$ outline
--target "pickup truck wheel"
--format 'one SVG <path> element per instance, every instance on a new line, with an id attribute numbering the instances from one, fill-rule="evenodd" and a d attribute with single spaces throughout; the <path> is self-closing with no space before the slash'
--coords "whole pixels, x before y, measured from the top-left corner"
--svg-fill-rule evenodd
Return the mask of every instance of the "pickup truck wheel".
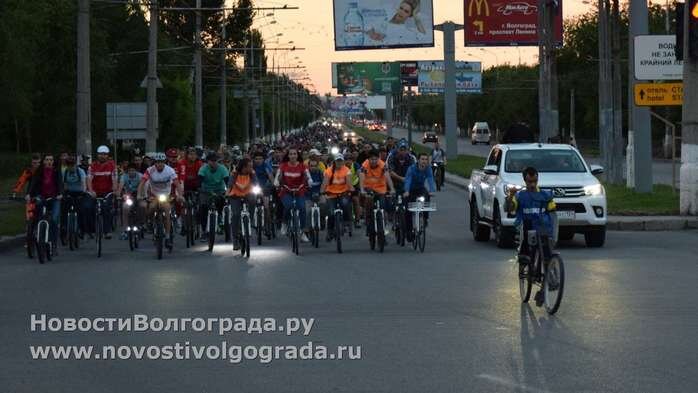
<path id="1" fill-rule="evenodd" d="M 490 228 L 487 226 L 479 223 L 479 216 L 476 203 L 473 200 L 470 205 L 470 227 L 473 234 L 474 240 L 480 242 L 485 242 L 489 241 L 490 237 Z"/>
<path id="2" fill-rule="evenodd" d="M 499 210 L 499 206 L 495 204 L 494 215 L 494 228 L 495 239 L 496 243 L 499 248 L 514 248 L 514 232 L 511 230 L 506 228 L 502 225 Z"/>
<path id="3" fill-rule="evenodd" d="M 601 229 L 593 229 L 589 230 L 584 234 L 585 238 L 586 247 L 597 248 L 603 247 L 605 243 L 606 233 L 606 227 L 602 227 Z"/>

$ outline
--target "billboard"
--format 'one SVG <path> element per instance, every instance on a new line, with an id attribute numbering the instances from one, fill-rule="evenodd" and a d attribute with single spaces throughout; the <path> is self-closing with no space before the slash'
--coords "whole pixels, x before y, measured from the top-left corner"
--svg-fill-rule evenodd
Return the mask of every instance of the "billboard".
<path id="1" fill-rule="evenodd" d="M 418 86 L 418 62 L 401 62 L 400 65 L 401 82 L 403 86 Z"/>
<path id="2" fill-rule="evenodd" d="M 337 63 L 337 88 L 338 94 L 350 94 L 373 95 L 393 94 L 401 91 L 400 76 L 400 62 L 365 62 L 363 63 Z"/>
<path id="3" fill-rule="evenodd" d="M 445 89 L 445 70 L 443 61 L 420 61 L 418 83 L 420 94 L 443 94 Z M 457 93 L 462 94 L 471 93 L 478 94 L 482 92 L 482 70 L 480 62 L 474 62 L 456 61 L 456 85 Z"/>
<path id="4" fill-rule="evenodd" d="M 358 96 L 340 97 L 333 97 L 330 104 L 330 109 L 333 111 L 340 112 L 348 114 L 362 114 L 366 109 L 366 104 L 365 97 Z"/>
<path id="5" fill-rule="evenodd" d="M 433 10 L 433 0 L 333 0 L 335 50 L 352 50 L 398 48 L 415 47 L 434 47 Z"/>
<path id="6" fill-rule="evenodd" d="M 538 46 L 538 0 L 464 0 L 465 24 L 465 46 Z M 562 45 L 562 0 L 557 0 L 558 7 L 554 27 L 555 39 L 558 45 Z"/>

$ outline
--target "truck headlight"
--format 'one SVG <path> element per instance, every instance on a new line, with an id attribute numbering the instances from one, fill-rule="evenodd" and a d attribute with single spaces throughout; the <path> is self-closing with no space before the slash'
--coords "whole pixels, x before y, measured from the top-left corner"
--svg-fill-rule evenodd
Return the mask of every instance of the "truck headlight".
<path id="1" fill-rule="evenodd" d="M 584 188 L 584 192 L 586 196 L 593 196 L 604 195 L 605 191 L 604 187 L 600 184 L 596 184 L 592 185 L 586 186 Z"/>

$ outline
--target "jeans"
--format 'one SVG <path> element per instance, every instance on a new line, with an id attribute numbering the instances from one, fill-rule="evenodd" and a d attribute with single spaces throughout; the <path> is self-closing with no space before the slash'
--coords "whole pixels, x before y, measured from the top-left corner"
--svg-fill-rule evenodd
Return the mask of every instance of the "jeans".
<path id="1" fill-rule="evenodd" d="M 297 196 L 295 202 L 295 206 L 299 211 L 300 229 L 304 229 L 306 224 L 306 214 L 305 203 L 306 199 L 305 196 Z M 290 211 L 293 204 L 293 196 L 289 194 L 284 194 L 281 199 L 284 209 L 284 223 L 288 223 L 290 216 Z"/>
<path id="2" fill-rule="evenodd" d="M 329 213 L 328 226 L 328 230 L 333 230 L 335 225 L 334 220 L 334 212 L 339 206 L 343 212 L 343 218 L 345 223 L 351 221 L 351 211 L 352 201 L 349 196 L 342 196 L 334 198 L 328 198 L 328 207 Z"/>

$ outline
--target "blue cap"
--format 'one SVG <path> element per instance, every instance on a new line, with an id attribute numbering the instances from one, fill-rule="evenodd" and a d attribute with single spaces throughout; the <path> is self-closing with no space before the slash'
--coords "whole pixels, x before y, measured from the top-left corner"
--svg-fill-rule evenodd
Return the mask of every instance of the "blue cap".
<path id="1" fill-rule="evenodd" d="M 408 142 L 403 139 L 398 142 L 398 148 L 408 148 Z"/>

